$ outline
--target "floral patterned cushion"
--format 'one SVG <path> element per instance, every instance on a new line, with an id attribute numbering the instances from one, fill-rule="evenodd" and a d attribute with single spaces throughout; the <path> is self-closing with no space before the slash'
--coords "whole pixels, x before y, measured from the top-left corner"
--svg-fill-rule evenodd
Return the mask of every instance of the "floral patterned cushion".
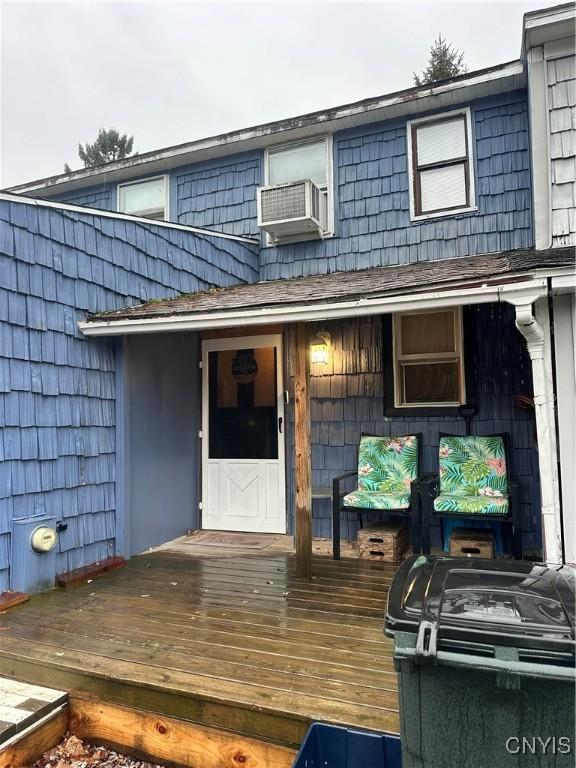
<path id="1" fill-rule="evenodd" d="M 394 495 L 399 494 L 404 495 L 409 494 L 411 482 L 416 479 L 418 471 L 418 442 L 416 436 L 393 437 L 389 438 L 368 436 L 362 436 L 360 443 L 358 465 L 358 491 L 364 491 L 377 492 Z"/>
<path id="2" fill-rule="evenodd" d="M 508 496 L 493 497 L 486 495 L 473 496 L 447 495 L 440 495 L 434 499 L 434 510 L 440 512 L 457 512 L 467 514 L 475 513 L 488 514 L 507 515 L 509 511 L 509 500 Z"/>
<path id="3" fill-rule="evenodd" d="M 509 509 L 508 494 L 508 480 L 504 442 L 502 437 L 494 436 L 489 437 L 471 436 L 462 437 L 452 436 L 445 436 L 440 439 L 439 453 L 440 475 L 440 495 L 435 499 L 434 506 L 435 511 L 447 511 L 489 514 L 507 514 Z"/>
<path id="4" fill-rule="evenodd" d="M 345 496 L 343 500 L 344 507 L 352 507 L 368 509 L 377 509 L 388 510 L 407 509 L 410 505 L 410 493 L 398 494 L 388 494 L 376 491 L 356 490 Z"/>

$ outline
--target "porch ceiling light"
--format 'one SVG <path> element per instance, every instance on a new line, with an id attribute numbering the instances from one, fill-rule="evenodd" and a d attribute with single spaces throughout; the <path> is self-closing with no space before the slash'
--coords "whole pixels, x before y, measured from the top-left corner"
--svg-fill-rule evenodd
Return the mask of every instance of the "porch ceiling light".
<path id="1" fill-rule="evenodd" d="M 325 331 L 319 331 L 313 340 L 310 347 L 311 363 L 316 364 L 325 365 L 329 363 L 329 358 L 331 342 L 331 336 L 329 332 Z"/>

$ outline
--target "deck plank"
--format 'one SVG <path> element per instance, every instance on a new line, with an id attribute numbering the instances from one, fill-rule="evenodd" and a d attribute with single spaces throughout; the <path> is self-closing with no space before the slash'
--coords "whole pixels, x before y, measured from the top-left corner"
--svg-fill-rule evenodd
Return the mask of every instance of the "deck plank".
<path id="1" fill-rule="evenodd" d="M 86 614 L 98 620 L 102 617 L 120 615 L 124 618 L 127 611 L 133 612 L 131 622 L 138 622 L 139 618 L 160 623 L 165 628 L 170 627 L 191 630 L 197 635 L 204 630 L 211 630 L 229 634 L 233 637 L 262 638 L 269 639 L 273 642 L 284 641 L 298 644 L 302 651 L 317 648 L 348 651 L 357 654 L 381 652 L 381 646 L 392 646 L 392 641 L 383 636 L 381 621 L 372 630 L 363 625 L 347 625 L 339 623 L 308 621 L 296 621 L 289 618 L 283 619 L 268 614 L 262 615 L 254 612 L 231 609 L 209 609 L 186 606 L 187 610 L 169 610 L 165 605 L 165 601 L 146 598 L 146 613 L 142 614 L 142 600 L 138 598 L 129 599 L 109 594 L 95 594 L 89 601 L 82 600 L 75 606 L 64 610 Z M 34 615 L 54 612 L 54 606 L 37 606 Z"/>
<path id="2" fill-rule="evenodd" d="M 152 618 L 148 615 L 133 617 L 130 627 L 130 637 L 143 642 L 154 642 L 164 649 L 184 650 L 195 655 L 217 658 L 237 656 L 239 661 L 250 666 L 270 665 L 279 666 L 288 660 L 301 663 L 303 669 L 309 663 L 316 676 L 343 675 L 350 669 L 354 670 L 352 677 L 347 674 L 345 678 L 357 683 L 358 677 L 374 681 L 374 673 L 392 669 L 392 662 L 383 656 L 381 646 L 367 647 L 366 641 L 358 641 L 354 648 L 337 649 L 311 645 L 303 645 L 301 639 L 292 637 L 291 633 L 272 639 L 254 632 L 223 631 L 210 627 L 205 629 L 193 622 L 186 624 L 174 624 Z M 13 617 L 13 623 L 40 624 L 44 627 L 64 631 L 74 631 L 90 637 L 95 628 L 124 636 L 126 627 L 125 615 L 119 612 L 115 614 L 108 610 L 98 611 L 92 609 L 86 616 L 82 610 L 74 615 L 41 611 L 32 616 Z M 319 664 L 322 670 L 319 675 Z"/>
<path id="3" fill-rule="evenodd" d="M 298 745 L 309 723 L 315 720 L 398 733 L 397 682 L 392 659 L 392 644 L 383 634 L 384 609 L 395 567 L 351 560 L 336 562 L 318 555 L 313 558 L 313 579 L 310 583 L 295 577 L 293 556 L 281 553 L 200 555 L 159 551 L 133 558 L 123 570 L 103 574 L 92 583 L 35 597 L 0 617 L 0 663 L 5 674 L 41 684 L 49 679 L 53 685 L 100 696 L 120 704 L 135 705 L 210 726 L 225 727 L 250 736 L 265 737 L 286 745 Z"/>
<path id="4" fill-rule="evenodd" d="M 341 658 L 329 653 L 320 658 L 306 658 L 307 654 L 297 655 L 298 646 L 285 644 L 278 648 L 254 639 L 251 648 L 239 647 L 221 642 L 215 634 L 207 634 L 202 641 L 184 636 L 183 632 L 177 637 L 167 634 L 156 624 L 146 631 L 133 624 L 128 638 L 125 632 L 125 620 L 119 617 L 114 621 L 106 621 L 104 630 L 91 619 L 76 620 L 71 632 L 69 617 L 49 618 L 42 616 L 41 626 L 45 629 L 80 636 L 89 640 L 102 640 L 109 644 L 129 645 L 140 648 L 156 650 L 163 663 L 173 662 L 178 668 L 191 670 L 195 666 L 199 674 L 203 674 L 215 667 L 223 677 L 226 669 L 233 680 L 247 676 L 249 682 L 253 675 L 262 672 L 279 673 L 278 680 L 285 674 L 312 678 L 316 688 L 319 680 L 345 684 L 352 687 L 373 688 L 380 690 L 397 690 L 396 676 L 391 666 L 381 668 L 379 655 L 360 655 L 355 659 L 351 653 Z M 7 633 L 11 634 L 15 624 L 30 628 L 39 626 L 38 622 L 19 616 L 13 620 L 13 625 Z M 232 665 L 243 667 L 245 671 L 236 671 Z M 290 688 L 294 688 L 294 681 L 290 681 Z M 179 655 L 184 657 L 179 662 Z"/>

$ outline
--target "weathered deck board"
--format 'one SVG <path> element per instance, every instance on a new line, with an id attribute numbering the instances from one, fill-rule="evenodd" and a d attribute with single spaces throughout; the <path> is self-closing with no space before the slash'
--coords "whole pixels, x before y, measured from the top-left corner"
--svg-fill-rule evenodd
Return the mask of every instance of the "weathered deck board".
<path id="1" fill-rule="evenodd" d="M 39 596 L 0 617 L 0 664 L 4 673 L 20 679 L 98 695 L 105 699 L 293 745 L 300 743 L 309 723 L 314 720 L 398 732 L 397 683 L 392 661 L 392 644 L 382 633 L 385 602 L 395 567 L 350 560 L 335 562 L 325 557 L 314 557 L 312 582 L 295 577 L 293 556 L 281 553 L 233 554 L 202 556 L 160 551 L 133 558 L 122 571 L 108 572 L 88 584 Z"/>

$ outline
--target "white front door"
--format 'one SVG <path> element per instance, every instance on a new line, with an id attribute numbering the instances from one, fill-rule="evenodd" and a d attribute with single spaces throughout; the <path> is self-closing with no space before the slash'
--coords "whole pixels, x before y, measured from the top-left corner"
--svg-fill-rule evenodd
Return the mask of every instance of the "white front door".
<path id="1" fill-rule="evenodd" d="M 202 528 L 208 529 L 255 532 L 286 533 L 284 437 L 284 412 L 282 360 L 282 337 L 278 335 L 259 336 L 203 340 L 202 350 L 203 372 Z"/>

